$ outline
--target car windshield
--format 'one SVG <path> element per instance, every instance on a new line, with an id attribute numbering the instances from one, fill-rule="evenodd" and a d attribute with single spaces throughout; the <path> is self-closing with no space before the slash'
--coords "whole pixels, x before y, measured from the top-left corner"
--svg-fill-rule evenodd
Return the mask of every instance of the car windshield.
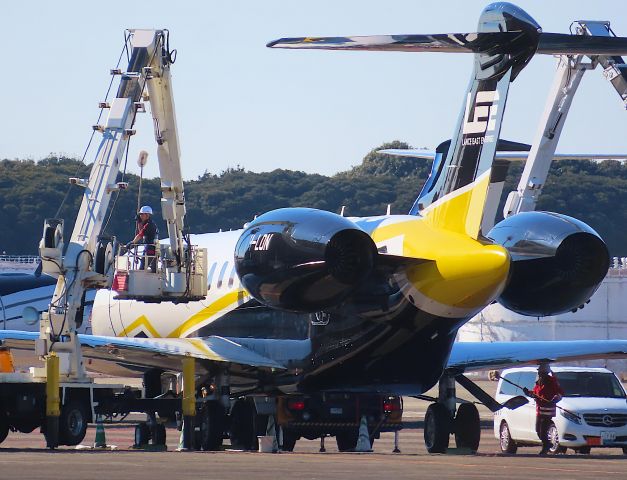
<path id="1" fill-rule="evenodd" d="M 563 371 L 554 373 L 558 380 L 567 397 L 588 397 L 625 398 L 625 393 L 623 389 L 615 375 L 611 373 L 595 372 L 575 372 Z"/>

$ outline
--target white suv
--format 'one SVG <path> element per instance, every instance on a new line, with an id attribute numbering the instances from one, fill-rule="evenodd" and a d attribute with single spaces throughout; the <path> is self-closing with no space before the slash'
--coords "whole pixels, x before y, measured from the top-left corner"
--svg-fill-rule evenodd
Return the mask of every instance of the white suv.
<path id="1" fill-rule="evenodd" d="M 591 447 L 621 447 L 627 455 L 627 401 L 625 391 L 617 377 L 609 370 L 602 368 L 554 367 L 553 371 L 565 393 L 563 399 L 558 403 L 557 413 L 549 430 L 549 436 L 551 440 L 551 453 L 564 453 L 567 448 L 573 448 L 576 452 L 586 454 L 590 452 Z M 514 410 L 502 409 L 494 414 L 494 434 L 500 441 L 500 448 L 505 453 L 515 453 L 518 446 L 540 445 L 540 441 L 535 431 L 536 408 L 534 399 L 529 399 L 529 403 Z M 522 390 L 504 381 L 506 379 L 520 386 L 532 390 L 535 383 L 537 370 L 533 367 L 523 367 L 503 370 L 497 389 L 496 400 L 502 403 L 515 396 L 524 395 Z"/>

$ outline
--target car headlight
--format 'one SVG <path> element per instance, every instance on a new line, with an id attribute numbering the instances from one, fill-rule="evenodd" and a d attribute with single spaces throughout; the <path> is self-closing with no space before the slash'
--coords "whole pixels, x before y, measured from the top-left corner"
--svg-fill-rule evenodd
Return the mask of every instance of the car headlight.
<path id="1" fill-rule="evenodd" d="M 559 411 L 561 416 L 574 423 L 579 425 L 582 423 L 580 417 L 574 414 L 560 409 Z"/>

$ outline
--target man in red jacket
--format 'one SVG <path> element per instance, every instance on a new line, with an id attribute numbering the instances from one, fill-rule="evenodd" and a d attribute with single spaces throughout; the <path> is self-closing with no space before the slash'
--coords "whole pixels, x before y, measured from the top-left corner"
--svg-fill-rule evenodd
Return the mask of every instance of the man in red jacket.
<path id="1" fill-rule="evenodd" d="M 555 376 L 551 375 L 551 370 L 548 364 L 541 364 L 538 368 L 538 378 L 532 392 L 524 387 L 525 395 L 533 397 L 536 401 L 536 431 L 538 436 L 542 443 L 542 448 L 539 455 L 546 455 L 549 451 L 551 444 L 548 435 L 548 431 L 552 422 L 552 418 L 556 415 L 556 405 L 561 399 L 564 393 Z"/>

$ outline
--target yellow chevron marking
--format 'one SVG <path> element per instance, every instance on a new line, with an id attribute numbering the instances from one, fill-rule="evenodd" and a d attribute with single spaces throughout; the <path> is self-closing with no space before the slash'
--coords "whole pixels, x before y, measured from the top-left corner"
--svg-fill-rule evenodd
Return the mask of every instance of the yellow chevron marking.
<path id="1" fill-rule="evenodd" d="M 142 315 L 139 317 L 125 328 L 117 337 L 128 337 L 130 333 L 139 327 L 143 327 L 149 332 L 151 336 L 155 338 L 161 337 L 145 315 Z"/>
<path id="2" fill-rule="evenodd" d="M 472 183 L 452 192 L 430 205 L 423 211 L 423 215 L 429 222 L 438 227 L 467 235 L 472 238 L 478 238 L 491 174 L 490 168 Z"/>
<path id="3" fill-rule="evenodd" d="M 206 307 L 190 317 L 184 322 L 166 336 L 172 338 L 177 338 L 182 337 L 196 326 L 216 314 L 233 304 L 238 303 L 243 293 L 245 297 L 246 295 L 245 291 L 240 289 L 232 291 L 226 294 Z"/>

